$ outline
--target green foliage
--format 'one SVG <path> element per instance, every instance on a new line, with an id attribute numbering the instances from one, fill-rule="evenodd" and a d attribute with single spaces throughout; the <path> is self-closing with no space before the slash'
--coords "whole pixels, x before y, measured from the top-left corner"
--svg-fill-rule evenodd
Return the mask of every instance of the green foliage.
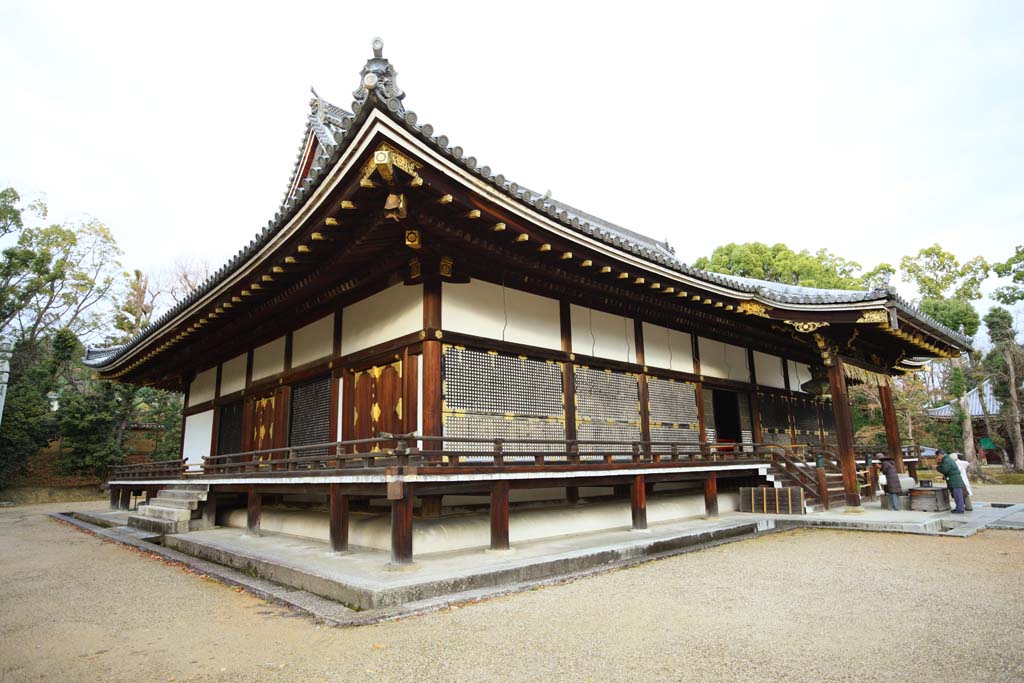
<path id="1" fill-rule="evenodd" d="M 997 288 L 993 294 L 993 298 L 1007 305 L 1011 305 L 1024 299 L 1024 245 L 1018 245 L 1015 249 L 1015 253 L 1007 261 L 999 263 L 993 265 L 993 270 L 1001 277 L 1011 277 L 1013 284 Z"/>
<path id="2" fill-rule="evenodd" d="M 919 305 L 920 310 L 947 327 L 969 337 L 973 337 L 977 332 L 980 326 L 981 320 L 976 310 L 970 302 L 961 298 L 944 299 L 940 298 L 924 298 Z"/>
<path id="3" fill-rule="evenodd" d="M 12 477 L 22 470 L 28 458 L 42 448 L 57 431 L 47 396 L 53 385 L 52 366 L 45 350 L 41 345 L 21 343 L 15 346 L 11 360 L 11 370 L 0 433 L 0 488 L 6 486 Z"/>
<path id="4" fill-rule="evenodd" d="M 757 242 L 740 244 L 732 243 L 716 248 L 710 257 L 700 257 L 693 265 L 704 270 L 800 286 L 837 289 L 859 289 L 884 286 L 895 271 L 889 264 L 882 264 L 863 276 L 859 275 L 861 265 L 834 254 L 825 249 L 820 249 L 814 253 L 804 250 L 797 253 L 782 243 L 771 246 Z"/>
<path id="5" fill-rule="evenodd" d="M 922 299 L 943 299 L 951 296 L 958 299 L 975 300 L 981 298 L 980 284 L 988 277 L 990 268 L 986 260 L 979 256 L 961 264 L 954 254 L 944 250 L 938 243 L 931 246 L 921 249 L 916 256 L 905 256 L 901 261 L 901 269 L 905 278 L 916 285 Z"/>
<path id="6" fill-rule="evenodd" d="M 70 472 L 104 474 L 111 466 L 123 462 L 125 454 L 125 434 L 132 421 L 134 409 L 134 396 L 138 389 L 132 386 L 102 381 L 94 383 L 84 392 L 66 392 L 62 397 L 59 421 L 60 432 L 64 437 L 60 459 L 61 467 Z"/>
<path id="7" fill-rule="evenodd" d="M 140 422 L 160 426 L 152 433 L 155 449 L 151 457 L 155 460 L 175 460 L 180 458 L 183 397 L 180 393 L 148 388 L 141 388 L 137 396 L 136 420 Z"/>
<path id="8" fill-rule="evenodd" d="M 989 337 L 993 345 L 997 347 L 1004 344 L 1015 342 L 1016 332 L 1013 326 L 1013 318 L 1010 312 L 1006 309 L 999 306 L 993 306 L 984 317 L 984 321 L 988 330 Z"/>

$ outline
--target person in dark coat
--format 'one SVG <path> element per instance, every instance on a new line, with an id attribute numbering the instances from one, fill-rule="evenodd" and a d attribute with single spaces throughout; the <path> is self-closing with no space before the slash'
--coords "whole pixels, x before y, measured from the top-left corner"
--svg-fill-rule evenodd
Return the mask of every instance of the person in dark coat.
<path id="1" fill-rule="evenodd" d="M 945 477 L 947 486 L 952 492 L 956 504 L 953 514 L 964 514 L 965 510 L 964 493 L 965 487 L 959 466 L 948 456 L 943 454 L 938 456 L 937 470 Z"/>
<path id="2" fill-rule="evenodd" d="M 881 465 L 882 472 L 886 479 L 884 489 L 889 498 L 891 510 L 901 510 L 899 496 L 903 493 L 897 469 L 893 458 L 882 458 Z"/>

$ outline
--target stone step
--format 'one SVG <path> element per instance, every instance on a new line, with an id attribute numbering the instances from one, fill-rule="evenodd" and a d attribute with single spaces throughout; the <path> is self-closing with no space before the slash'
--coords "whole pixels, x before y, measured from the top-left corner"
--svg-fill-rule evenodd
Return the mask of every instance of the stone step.
<path id="1" fill-rule="evenodd" d="M 160 507 L 175 508 L 181 509 L 194 510 L 199 507 L 200 501 L 192 499 L 166 498 L 158 495 L 150 504 Z"/>
<path id="2" fill-rule="evenodd" d="M 189 520 L 179 521 L 165 520 L 142 516 L 143 515 L 131 515 L 128 519 L 129 526 L 143 530 L 160 534 L 168 534 L 185 533 L 189 531 Z"/>
<path id="3" fill-rule="evenodd" d="M 178 500 L 186 500 L 191 501 L 206 500 L 207 496 L 207 492 L 173 489 L 162 489 L 157 496 L 158 499 L 169 500 L 173 499 Z"/>
<path id="4" fill-rule="evenodd" d="M 171 498 L 176 498 L 198 500 L 206 500 L 208 495 L 208 490 L 203 490 L 189 489 L 174 487 L 176 488 L 162 488 L 158 495 Z"/>
<path id="5" fill-rule="evenodd" d="M 150 503 L 149 505 L 139 506 L 138 510 L 139 516 L 155 519 L 174 521 L 184 521 L 187 523 L 191 516 L 191 511 L 188 509 L 164 507 Z"/>

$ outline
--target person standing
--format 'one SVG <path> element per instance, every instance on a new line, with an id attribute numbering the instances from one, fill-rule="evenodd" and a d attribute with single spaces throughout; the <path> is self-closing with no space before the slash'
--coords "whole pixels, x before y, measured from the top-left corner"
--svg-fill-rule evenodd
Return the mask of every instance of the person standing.
<path id="1" fill-rule="evenodd" d="M 961 478 L 963 479 L 965 492 L 965 507 L 966 511 L 973 511 L 971 499 L 973 493 L 970 482 L 969 473 L 969 463 L 961 453 L 955 453 L 950 456 L 955 457 L 955 461 L 961 472 Z"/>
<path id="2" fill-rule="evenodd" d="M 884 489 L 889 498 L 890 504 L 890 509 L 897 511 L 901 509 L 899 497 L 903 492 L 895 462 L 892 458 L 885 457 L 881 459 L 881 468 L 886 480 Z"/>
<path id="3" fill-rule="evenodd" d="M 952 492 L 955 503 L 955 508 L 953 514 L 965 514 L 964 495 L 964 484 L 960 469 L 955 462 L 948 456 L 941 453 L 941 450 L 937 455 L 937 469 L 946 479 L 947 488 Z"/>

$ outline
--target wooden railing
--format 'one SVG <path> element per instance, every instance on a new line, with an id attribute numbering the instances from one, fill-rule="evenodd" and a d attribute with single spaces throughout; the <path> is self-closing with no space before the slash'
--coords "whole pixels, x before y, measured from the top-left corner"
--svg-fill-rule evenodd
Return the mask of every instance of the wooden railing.
<path id="1" fill-rule="evenodd" d="M 773 444 L 693 443 L 653 441 L 509 439 L 490 439 L 466 437 L 436 437 L 407 434 L 382 433 L 378 437 L 218 455 L 204 458 L 203 476 L 223 477 L 242 475 L 281 477 L 293 474 L 324 473 L 357 469 L 412 465 L 441 468 L 462 467 L 541 466 L 582 466 L 606 464 L 712 462 L 738 460 L 771 460 L 771 453 L 786 450 Z"/>
<path id="2" fill-rule="evenodd" d="M 158 479 L 181 479 L 184 474 L 187 463 L 183 460 L 173 460 L 169 461 L 157 461 L 111 467 L 109 475 L 110 481 L 125 480 Z"/>

